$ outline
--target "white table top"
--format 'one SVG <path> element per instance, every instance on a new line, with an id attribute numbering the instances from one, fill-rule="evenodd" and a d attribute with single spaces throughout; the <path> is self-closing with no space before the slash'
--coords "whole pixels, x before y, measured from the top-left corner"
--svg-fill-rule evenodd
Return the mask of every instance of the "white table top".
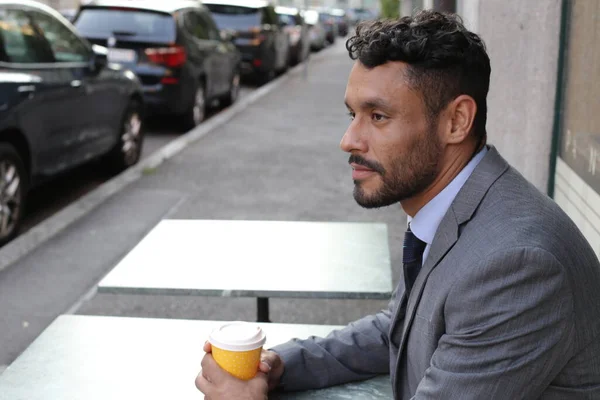
<path id="1" fill-rule="evenodd" d="M 113 317 L 73 316 L 58 317 L 0 376 L 0 400 L 129 400 L 133 399 L 156 400 L 172 399 L 183 400 L 195 400 L 203 398 L 195 387 L 194 382 L 204 353 L 202 347 L 210 331 L 223 322 Z M 274 399 L 392 399 L 389 377 L 383 376 L 372 380 L 318 391 L 270 396 Z M 282 324 L 261 324 L 267 335 L 266 348 L 286 341 L 294 337 L 305 338 L 311 335 L 324 336 L 338 326 Z"/>
<path id="2" fill-rule="evenodd" d="M 385 224 L 377 223 L 217 220 L 163 220 L 98 284 L 98 292 L 124 293 L 262 297 L 360 298 L 389 299 L 392 291 L 392 283 L 387 228 Z"/>

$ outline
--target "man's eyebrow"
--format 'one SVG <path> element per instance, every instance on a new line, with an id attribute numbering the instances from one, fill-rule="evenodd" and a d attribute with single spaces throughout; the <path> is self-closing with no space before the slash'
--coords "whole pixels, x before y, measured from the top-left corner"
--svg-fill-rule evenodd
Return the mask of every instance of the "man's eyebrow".
<path id="1" fill-rule="evenodd" d="M 388 103 L 380 99 L 374 98 L 363 101 L 363 102 L 360 103 L 359 108 L 363 109 L 380 109 L 389 111 L 390 107 Z M 352 108 L 348 103 L 347 101 L 343 101 L 348 109 L 352 109 Z"/>

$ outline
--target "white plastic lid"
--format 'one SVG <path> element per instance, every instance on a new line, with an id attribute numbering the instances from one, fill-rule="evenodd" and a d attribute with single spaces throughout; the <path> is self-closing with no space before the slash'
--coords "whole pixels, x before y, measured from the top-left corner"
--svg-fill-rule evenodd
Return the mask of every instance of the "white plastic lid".
<path id="1" fill-rule="evenodd" d="M 261 327 L 255 324 L 246 322 L 236 321 L 223 324 L 218 328 L 212 331 L 209 337 L 209 342 L 216 347 L 224 350 L 233 351 L 249 351 L 259 348 L 265 344 L 266 336 Z"/>

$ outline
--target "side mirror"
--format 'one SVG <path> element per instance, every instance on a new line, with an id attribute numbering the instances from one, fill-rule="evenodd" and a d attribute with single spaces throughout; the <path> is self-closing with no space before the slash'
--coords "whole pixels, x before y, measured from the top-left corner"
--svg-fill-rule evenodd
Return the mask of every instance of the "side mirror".
<path id="1" fill-rule="evenodd" d="M 96 45 L 95 44 L 91 46 L 93 51 L 91 60 L 90 65 L 93 69 L 93 70 L 97 72 L 104 68 L 108 65 L 108 49 L 102 46 Z"/>

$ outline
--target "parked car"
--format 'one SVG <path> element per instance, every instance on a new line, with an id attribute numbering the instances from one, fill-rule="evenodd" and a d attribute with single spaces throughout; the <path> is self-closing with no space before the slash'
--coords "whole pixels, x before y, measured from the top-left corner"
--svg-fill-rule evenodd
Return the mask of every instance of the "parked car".
<path id="1" fill-rule="evenodd" d="M 326 47 L 327 45 L 326 33 L 325 28 L 319 17 L 319 12 L 312 10 L 306 10 L 303 14 L 305 21 L 309 28 L 310 47 L 312 51 L 319 51 Z"/>
<path id="2" fill-rule="evenodd" d="M 235 43 L 242 55 L 242 71 L 247 75 L 254 75 L 261 82 L 267 82 L 274 78 L 278 72 L 284 72 L 288 67 L 289 40 L 287 34 L 279 22 L 274 7 L 264 0 L 203 0 L 203 4 L 210 10 L 219 28 L 226 31 L 232 31 L 235 37 Z"/>
<path id="3" fill-rule="evenodd" d="M 310 52 L 310 47 L 309 28 L 297 8 L 277 6 L 275 10 L 278 15 L 280 22 L 288 34 L 290 46 L 290 65 L 295 65 L 301 62 L 307 58 Z"/>
<path id="4" fill-rule="evenodd" d="M 350 8 L 347 12 L 348 17 L 351 24 L 355 25 L 361 22 L 366 21 L 373 20 L 379 18 L 376 12 L 372 10 L 364 8 Z"/>
<path id="5" fill-rule="evenodd" d="M 166 1 L 154 0 L 98 0 L 82 5 L 75 19 L 75 26 L 90 42 L 108 47 L 108 58 L 110 62 L 117 63 L 135 72 L 142 82 L 145 101 L 150 114 L 165 114 L 178 116 L 183 129 L 190 129 L 201 123 L 205 119 L 207 106 L 217 99 L 228 105 L 236 101 L 240 86 L 240 54 L 230 39 L 222 38 L 209 11 L 197 1 L 175 0 Z"/>
<path id="6" fill-rule="evenodd" d="M 322 23 L 325 29 L 326 37 L 327 41 L 331 44 L 335 43 L 337 36 L 339 35 L 336 21 L 332 14 L 328 11 L 319 11 L 319 19 Z"/>
<path id="7" fill-rule="evenodd" d="M 140 157 L 143 141 L 143 100 L 140 82 L 132 72 L 108 65 L 106 48 L 94 46 L 78 35 L 70 23 L 56 11 L 47 6 L 27 0 L 8 0 L 0 3 L 0 244 L 6 243 L 16 235 L 21 222 L 28 192 L 32 187 L 74 167 L 95 159 L 112 171 L 120 171 L 136 163 Z"/>
<path id="8" fill-rule="evenodd" d="M 349 20 L 346 13 L 343 9 L 332 9 L 331 14 L 337 25 L 338 31 L 339 36 L 345 37 L 349 32 Z"/>

